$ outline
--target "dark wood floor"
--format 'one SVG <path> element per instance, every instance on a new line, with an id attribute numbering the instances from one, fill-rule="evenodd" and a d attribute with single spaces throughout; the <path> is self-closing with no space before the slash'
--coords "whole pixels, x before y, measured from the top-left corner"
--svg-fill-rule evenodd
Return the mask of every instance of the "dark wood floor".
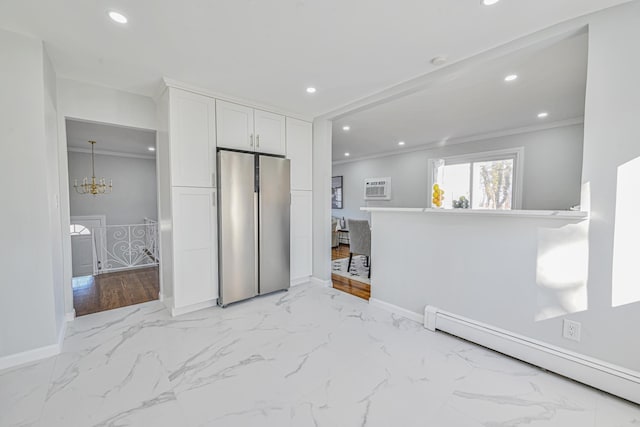
<path id="1" fill-rule="evenodd" d="M 79 316 L 141 303 L 158 299 L 159 289 L 158 267 L 139 269 L 119 272 L 107 273 L 95 276 L 87 276 L 83 278 L 74 278 L 73 291 L 74 308 L 77 316 Z"/>
<path id="2" fill-rule="evenodd" d="M 346 278 L 338 275 L 332 274 L 332 278 L 333 288 L 353 295 L 359 297 L 368 301 L 370 297 L 370 285 L 356 280 Z M 349 246 L 342 244 L 336 248 L 332 248 L 332 260 L 344 258 L 349 258 Z"/>

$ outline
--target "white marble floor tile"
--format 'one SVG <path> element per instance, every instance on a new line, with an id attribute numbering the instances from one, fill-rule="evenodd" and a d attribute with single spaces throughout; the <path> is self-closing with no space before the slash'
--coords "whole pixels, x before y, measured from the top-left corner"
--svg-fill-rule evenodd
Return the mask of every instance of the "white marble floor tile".
<path id="1" fill-rule="evenodd" d="M 4 371 L 0 371 L 0 426 L 23 426 L 34 425 L 40 417 L 54 367 L 55 357 L 43 361 Z"/>
<path id="2" fill-rule="evenodd" d="M 346 426 L 417 426 L 462 427 L 570 426 L 627 427 L 640 425 L 640 407 L 448 335 L 428 332 L 420 325 L 371 306 L 364 301 L 332 289 L 304 284 L 285 293 L 272 294 L 222 309 L 213 308 L 173 318 L 159 301 L 81 317 L 69 326 L 62 353 L 54 358 L 0 373 L 0 426 L 80 427 L 163 426 L 197 427 L 258 426 L 291 427 Z"/>

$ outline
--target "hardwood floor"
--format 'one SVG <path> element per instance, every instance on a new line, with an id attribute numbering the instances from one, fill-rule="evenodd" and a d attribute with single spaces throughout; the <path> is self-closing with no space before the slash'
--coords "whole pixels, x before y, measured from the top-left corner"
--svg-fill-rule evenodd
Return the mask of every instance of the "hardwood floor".
<path id="1" fill-rule="evenodd" d="M 73 279 L 73 299 L 76 316 L 84 315 L 159 299 L 159 280 L 157 267 L 148 268 L 102 274 L 97 276 L 89 276 Z"/>
<path id="2" fill-rule="evenodd" d="M 370 285 L 356 280 L 346 278 L 338 275 L 332 274 L 332 280 L 333 288 L 350 294 L 366 300 L 368 301 L 370 297 Z M 349 258 L 349 246 L 342 244 L 336 248 L 332 248 L 332 260 L 344 258 Z"/>

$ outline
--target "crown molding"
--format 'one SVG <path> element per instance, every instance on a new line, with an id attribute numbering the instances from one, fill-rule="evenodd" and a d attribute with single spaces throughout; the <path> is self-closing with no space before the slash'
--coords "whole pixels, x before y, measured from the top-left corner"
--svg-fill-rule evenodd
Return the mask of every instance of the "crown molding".
<path id="1" fill-rule="evenodd" d="M 141 159 L 150 160 L 155 160 L 157 156 L 153 155 L 146 155 L 142 154 L 128 153 L 106 150 L 99 149 L 95 149 L 94 152 L 97 155 L 103 155 L 121 157 Z M 66 151 L 87 154 L 91 154 L 91 149 L 84 148 L 78 147 L 74 147 L 68 146 Z"/>
<path id="2" fill-rule="evenodd" d="M 397 149 L 393 151 L 387 151 L 365 156 L 342 160 L 332 161 L 332 165 L 336 165 L 356 162 L 364 160 L 380 158 L 401 155 L 414 152 L 431 150 L 433 149 L 470 142 L 477 142 L 508 136 L 517 135 L 563 127 L 584 124 L 584 117 L 577 117 L 575 118 L 557 121 L 534 125 L 516 128 L 506 129 L 492 132 L 469 135 L 461 137 L 448 139 L 443 144 L 443 140 L 432 141 L 407 149 Z"/>
<path id="3" fill-rule="evenodd" d="M 205 89 L 176 80 L 171 78 L 163 77 L 164 86 L 191 92 L 205 96 L 246 106 L 253 108 L 267 111 L 298 119 L 309 122 L 313 122 L 313 118 L 289 111 L 278 108 L 271 105 L 257 103 L 253 101 Z M 156 93 L 155 97 L 160 98 L 165 89 L 161 87 Z"/>
<path id="4" fill-rule="evenodd" d="M 600 12 L 595 12 L 550 27 L 525 36 L 471 56 L 455 60 L 449 64 L 405 81 L 375 92 L 320 115 L 315 119 L 337 120 L 352 114 L 367 110 L 372 108 L 438 85 L 449 80 L 457 74 L 510 54 L 526 49 L 542 50 L 558 42 L 586 33 L 591 17 Z"/>

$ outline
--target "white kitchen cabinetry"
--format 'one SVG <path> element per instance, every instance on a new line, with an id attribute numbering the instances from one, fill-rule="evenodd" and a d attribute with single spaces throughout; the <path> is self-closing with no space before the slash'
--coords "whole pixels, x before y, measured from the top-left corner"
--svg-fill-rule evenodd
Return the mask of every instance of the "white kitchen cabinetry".
<path id="1" fill-rule="evenodd" d="M 252 108 L 228 102 L 216 100 L 216 115 L 218 146 L 220 147 L 229 148 L 247 151 L 254 151 L 254 113 Z"/>
<path id="2" fill-rule="evenodd" d="M 171 170 L 171 186 L 210 187 L 215 186 L 215 168 L 216 142 L 215 119 L 215 100 L 204 96 L 172 88 L 169 94 L 169 127 Z"/>
<path id="3" fill-rule="evenodd" d="M 294 284 L 308 281 L 312 273 L 312 209 L 311 174 L 312 138 L 311 123 L 230 102 L 218 100 L 204 92 L 178 85 L 169 85 L 158 101 L 157 163 L 158 167 L 160 240 L 161 298 L 174 316 L 216 305 L 218 296 L 218 248 L 216 194 L 216 148 L 221 147 L 252 152 L 285 155 L 291 160 L 292 181 L 291 222 L 291 277 Z"/>
<path id="4" fill-rule="evenodd" d="M 216 159 L 215 99 L 176 88 L 169 87 L 158 100 L 158 131 L 157 154 L 159 194 L 161 294 L 162 299 L 173 315 L 177 315 L 215 305 L 218 297 L 217 222 L 215 179 Z"/>
<path id="5" fill-rule="evenodd" d="M 287 158 L 291 160 L 291 190 L 312 190 L 312 125 L 311 123 L 287 117 L 286 122 Z"/>
<path id="6" fill-rule="evenodd" d="M 255 142 L 255 151 L 262 153 L 285 155 L 286 150 L 286 140 L 285 117 L 281 115 L 260 110 L 254 110 L 254 122 L 256 139 Z"/>
<path id="7" fill-rule="evenodd" d="M 312 276 L 312 191 L 292 191 L 291 196 L 291 279 L 293 284 L 306 282 Z"/>
<path id="8" fill-rule="evenodd" d="M 217 213 L 215 205 L 215 190 L 208 188 L 174 187 L 172 193 L 173 217 L 173 251 L 175 292 L 174 293 L 174 308 L 178 311 L 182 308 L 209 301 L 215 301 L 218 297 L 217 246 Z"/>
<path id="9" fill-rule="evenodd" d="M 216 100 L 217 146 L 226 148 L 272 154 L 285 155 L 286 149 L 285 116 L 224 101 Z"/>

